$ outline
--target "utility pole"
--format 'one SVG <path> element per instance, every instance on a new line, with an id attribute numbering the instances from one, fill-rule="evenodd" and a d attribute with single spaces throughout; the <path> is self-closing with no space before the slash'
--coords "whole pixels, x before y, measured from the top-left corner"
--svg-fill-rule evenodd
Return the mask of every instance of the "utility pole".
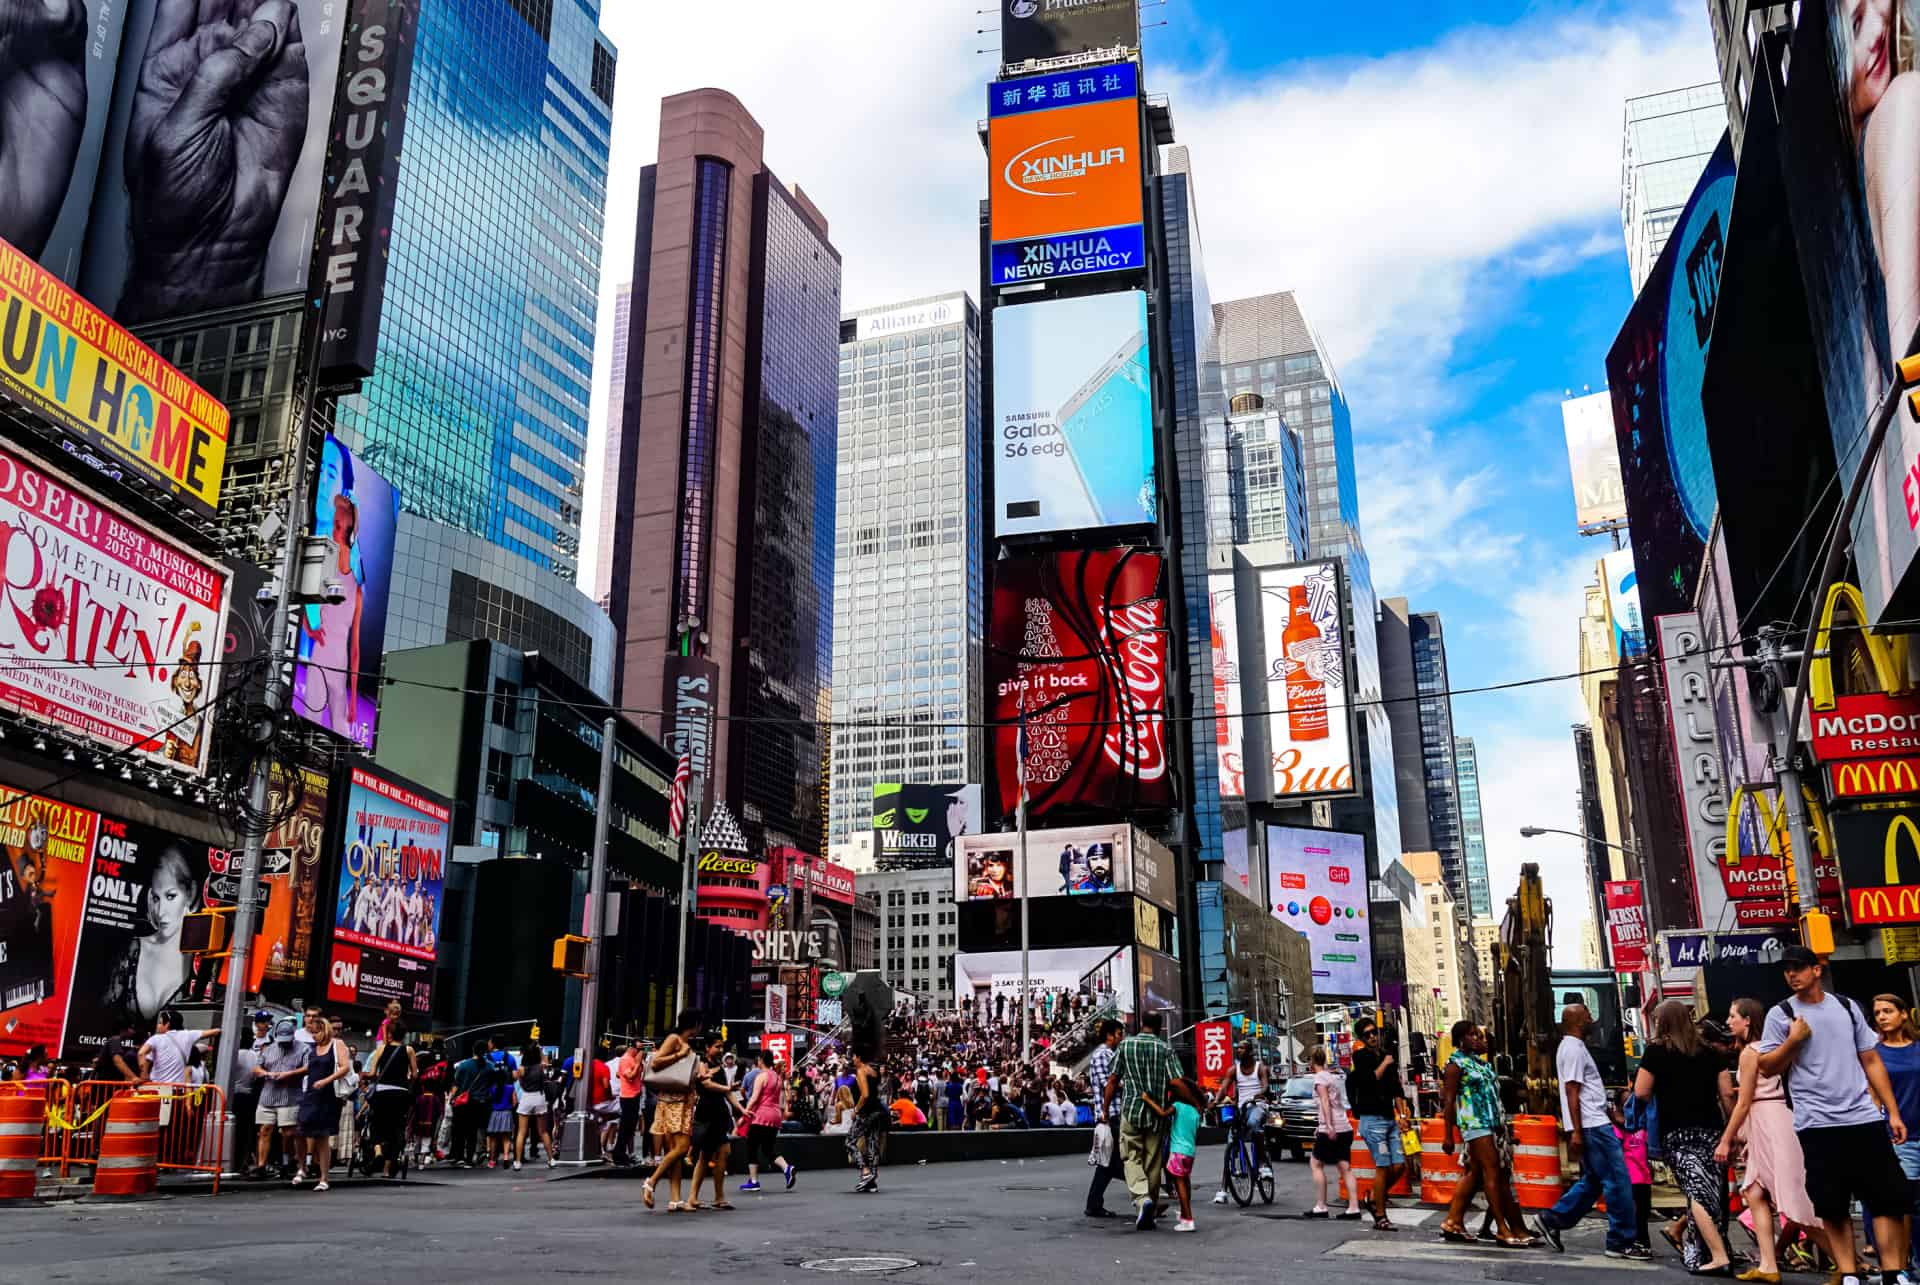
<path id="1" fill-rule="evenodd" d="M 585 929 L 588 940 L 586 976 L 582 980 L 579 1021 L 575 1060 L 574 1107 L 568 1122 L 566 1160 L 586 1162 L 599 1158 L 599 1131 L 593 1127 L 591 1104 L 599 981 L 603 964 L 603 930 L 607 889 L 607 854 L 609 831 L 609 811 L 615 759 L 616 718 L 610 715 L 602 726 L 603 741 L 596 808 L 596 821 Z"/>
<path id="2" fill-rule="evenodd" d="M 697 848 L 702 806 L 704 778 L 695 776 L 689 783 L 686 816 L 681 835 L 681 883 L 678 922 L 678 945 L 674 1005 L 675 1015 L 686 1010 L 686 977 L 689 948 L 689 914 L 693 888 L 691 877 L 694 853 Z"/>

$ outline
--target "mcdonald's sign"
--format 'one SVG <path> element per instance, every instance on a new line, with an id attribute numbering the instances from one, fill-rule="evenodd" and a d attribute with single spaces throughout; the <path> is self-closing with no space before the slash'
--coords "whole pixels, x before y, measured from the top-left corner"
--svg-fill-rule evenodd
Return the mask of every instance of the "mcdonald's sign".
<path id="1" fill-rule="evenodd" d="M 1920 809 L 1884 808 L 1840 814 L 1833 817 L 1847 917 L 1853 926 L 1920 925 L 1920 821 Z"/>
<path id="2" fill-rule="evenodd" d="M 1832 763 L 1827 768 L 1833 798 L 1867 798 L 1906 795 L 1920 795 L 1920 757 L 1869 759 Z"/>

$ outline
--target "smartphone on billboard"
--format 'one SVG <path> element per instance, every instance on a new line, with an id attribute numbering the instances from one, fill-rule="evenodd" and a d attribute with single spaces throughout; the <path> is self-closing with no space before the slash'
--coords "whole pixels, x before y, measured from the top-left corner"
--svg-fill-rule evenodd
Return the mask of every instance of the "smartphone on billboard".
<path id="1" fill-rule="evenodd" d="M 1062 408 L 1057 421 L 1095 517 L 1095 525 L 1135 524 L 1148 520 L 1151 509 L 1140 501 L 1143 486 L 1151 485 L 1151 398 L 1147 373 L 1146 332 L 1141 329 L 1123 344 Z"/>

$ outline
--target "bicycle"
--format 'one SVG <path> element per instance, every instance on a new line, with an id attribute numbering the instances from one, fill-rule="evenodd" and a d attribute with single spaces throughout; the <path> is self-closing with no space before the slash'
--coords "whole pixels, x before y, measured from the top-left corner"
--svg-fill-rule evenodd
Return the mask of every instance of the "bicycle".
<path id="1" fill-rule="evenodd" d="M 1252 1111 L 1244 1118 L 1234 1107 L 1223 1104 L 1220 1112 L 1229 1129 L 1222 1184 L 1240 1207 L 1249 1207 L 1257 1190 L 1265 1204 L 1272 1204 L 1275 1198 L 1275 1180 L 1271 1169 L 1260 1166 L 1256 1141 L 1258 1128 L 1263 1127 Z"/>

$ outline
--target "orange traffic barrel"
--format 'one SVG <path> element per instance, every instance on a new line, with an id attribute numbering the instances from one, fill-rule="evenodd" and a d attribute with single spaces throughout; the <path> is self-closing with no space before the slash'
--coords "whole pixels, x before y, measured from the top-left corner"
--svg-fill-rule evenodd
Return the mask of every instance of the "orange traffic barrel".
<path id="1" fill-rule="evenodd" d="M 0 1202 L 32 1199 L 35 1195 L 38 1163 L 41 1150 L 46 1106 L 44 1097 L 38 1094 L 25 1093 L 0 1099 Z"/>
<path id="2" fill-rule="evenodd" d="M 1437 1117 L 1421 1120 L 1420 1133 L 1422 1148 L 1420 1201 L 1429 1205 L 1447 1205 L 1451 1203 L 1462 1175 L 1459 1154 L 1450 1155 L 1442 1150 L 1446 1123 Z"/>
<path id="3" fill-rule="evenodd" d="M 1556 1204 L 1564 1192 L 1557 1119 L 1551 1116 L 1519 1115 L 1512 1118 L 1513 1150 L 1513 1189 L 1519 1205 L 1526 1209 L 1549 1209 Z"/>
<path id="4" fill-rule="evenodd" d="M 1363 1201 L 1371 1200 L 1377 1173 L 1376 1163 L 1362 1136 L 1356 1128 L 1350 1154 L 1350 1164 L 1352 1176 L 1356 1184 L 1359 1198 Z M 1404 1166 L 1393 1188 L 1388 1189 L 1390 1195 L 1407 1195 L 1411 1190 Z"/>
<path id="5" fill-rule="evenodd" d="M 96 1196 L 125 1197 L 146 1195 L 154 1191 L 156 1183 L 161 1101 L 160 1097 L 136 1093 L 116 1095 L 110 1102 L 99 1147 L 94 1187 Z"/>

